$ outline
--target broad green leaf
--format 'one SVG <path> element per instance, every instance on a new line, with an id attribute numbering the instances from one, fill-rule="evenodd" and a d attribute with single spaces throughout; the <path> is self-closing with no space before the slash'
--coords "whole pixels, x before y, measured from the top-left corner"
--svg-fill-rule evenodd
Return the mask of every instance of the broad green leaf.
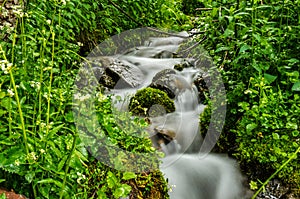
<path id="1" fill-rule="evenodd" d="M 244 44 L 240 49 L 239 53 L 242 53 L 252 48 L 246 44 Z"/>
<path id="2" fill-rule="evenodd" d="M 26 100 L 26 96 L 25 96 L 21 98 L 20 103 L 22 106 Z"/>
<path id="3" fill-rule="evenodd" d="M 255 60 L 252 65 L 252 67 L 256 69 L 260 74 L 262 73 L 262 69 L 260 67 L 256 62 Z"/>
<path id="4" fill-rule="evenodd" d="M 11 99 L 8 97 L 3 98 L 0 102 L 0 105 L 8 110 L 11 104 Z"/>
<path id="5" fill-rule="evenodd" d="M 257 127 L 257 124 L 253 123 L 249 124 L 246 126 L 246 130 L 248 134 L 250 132 Z"/>
<path id="6" fill-rule="evenodd" d="M 294 84 L 292 87 L 292 91 L 300 91 L 300 81 L 299 81 L 295 83 Z"/>
<path id="7" fill-rule="evenodd" d="M 123 175 L 122 179 L 125 180 L 133 179 L 136 178 L 136 174 L 132 172 L 125 172 Z"/>
<path id="8" fill-rule="evenodd" d="M 0 109 L 0 117 L 5 114 L 8 112 L 2 109 Z"/>
<path id="9" fill-rule="evenodd" d="M 69 156 L 67 155 L 66 154 L 58 164 L 57 169 L 57 171 L 61 171 L 61 170 L 65 164 L 66 161 Z"/>
<path id="10" fill-rule="evenodd" d="M 269 75 L 271 74 L 264 73 L 264 77 L 267 83 L 270 84 L 276 80 L 277 76 Z"/>
<path id="11" fill-rule="evenodd" d="M 117 178 L 116 177 L 113 173 L 109 171 L 107 175 L 107 181 L 106 179 L 108 187 L 112 189 L 113 188 L 117 186 L 118 182 Z"/>
<path id="12" fill-rule="evenodd" d="M 116 189 L 115 190 L 113 193 L 113 194 L 115 198 L 119 198 L 123 196 L 124 196 L 125 190 L 122 188 L 120 187 Z"/>
<path id="13" fill-rule="evenodd" d="M 247 12 L 240 12 L 234 15 L 235 16 L 242 16 L 247 15 L 251 16 L 251 14 Z"/>
<path id="14" fill-rule="evenodd" d="M 299 62 L 299 60 L 295 58 L 292 58 L 288 60 L 288 62 L 294 64 Z"/>
<path id="15" fill-rule="evenodd" d="M 277 140 L 281 138 L 280 137 L 278 133 L 272 133 L 272 135 L 273 139 Z"/>
<path id="16" fill-rule="evenodd" d="M 214 52 L 227 51 L 225 50 L 230 50 L 230 48 L 228 47 L 221 47 L 215 50 L 217 51 Z"/>
<path id="17" fill-rule="evenodd" d="M 298 130 L 294 130 L 292 133 L 293 136 L 296 137 L 299 135 L 299 131 Z"/>
<path id="18" fill-rule="evenodd" d="M 259 42 L 261 42 L 261 38 L 260 35 L 256 34 L 253 34 L 253 37 Z"/>
<path id="19" fill-rule="evenodd" d="M 7 194 L 4 193 L 0 194 L 0 199 L 7 199 L 6 195 Z"/>
<path id="20" fill-rule="evenodd" d="M 28 171 L 25 176 L 25 178 L 27 181 L 27 182 L 31 183 L 35 176 L 35 172 L 33 171 Z"/>
<path id="21" fill-rule="evenodd" d="M 5 92 L 0 92 L 0 99 L 4 98 L 6 96 Z"/>
<path id="22" fill-rule="evenodd" d="M 276 162 L 277 160 L 278 159 L 274 156 L 271 156 L 270 159 L 272 162 Z"/>
<path id="23" fill-rule="evenodd" d="M 39 184 L 51 184 L 52 183 L 61 188 L 62 186 L 62 182 L 60 181 L 55 180 L 51 178 L 46 178 L 48 179 L 43 179 L 37 182 Z"/>
<path id="24" fill-rule="evenodd" d="M 64 125 L 65 124 L 61 124 L 61 125 L 55 127 L 50 130 L 48 136 L 47 137 L 48 139 L 53 137 Z"/>
<path id="25" fill-rule="evenodd" d="M 233 37 L 234 35 L 234 31 L 229 28 L 227 28 L 224 33 L 224 36 L 227 37 Z"/>
<path id="26" fill-rule="evenodd" d="M 131 190 L 131 186 L 130 186 L 126 184 L 122 184 L 122 186 L 117 188 L 114 192 L 113 194 L 115 197 L 116 198 L 125 197 L 129 194 Z"/>
<path id="27" fill-rule="evenodd" d="M 297 123 L 289 122 L 286 123 L 286 128 L 290 129 L 294 129 L 297 130 L 298 128 L 298 127 Z"/>

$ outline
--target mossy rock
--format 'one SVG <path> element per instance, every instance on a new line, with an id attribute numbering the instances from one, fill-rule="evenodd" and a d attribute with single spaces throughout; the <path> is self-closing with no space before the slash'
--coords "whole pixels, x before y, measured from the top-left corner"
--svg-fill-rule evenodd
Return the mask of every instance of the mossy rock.
<path id="1" fill-rule="evenodd" d="M 130 100 L 129 107 L 129 111 L 130 111 L 134 114 L 142 116 L 158 116 L 175 111 L 175 106 L 174 102 L 170 99 L 166 93 L 158 89 L 150 88 L 149 87 L 137 91 L 137 93 Z"/>
<path id="2" fill-rule="evenodd" d="M 146 172 L 145 172 L 141 174 L 135 179 L 131 180 L 128 184 L 132 187 L 132 190 L 129 196 L 129 199 L 169 199 L 169 193 L 168 195 L 169 186 L 161 171 L 157 170 L 156 171 Z"/>

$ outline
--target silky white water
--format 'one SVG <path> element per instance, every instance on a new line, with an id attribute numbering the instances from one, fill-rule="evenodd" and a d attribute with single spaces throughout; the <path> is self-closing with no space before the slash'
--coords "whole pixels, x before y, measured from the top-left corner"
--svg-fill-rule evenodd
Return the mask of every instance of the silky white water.
<path id="1" fill-rule="evenodd" d="M 210 154 L 200 158 L 199 154 L 174 154 L 163 159 L 163 163 L 161 166 L 162 171 L 168 179 L 169 184 L 172 188 L 169 192 L 171 199 L 242 199 L 242 177 L 234 161 L 225 157 L 221 157 L 220 155 L 214 155 Z"/>
<path id="2" fill-rule="evenodd" d="M 163 163 L 160 168 L 168 180 L 169 184 L 172 189 L 169 193 L 171 199 L 242 199 L 242 177 L 235 161 L 224 156 L 215 154 L 197 154 L 204 139 L 199 135 L 199 115 L 203 110 L 205 106 L 198 103 L 197 91 L 193 83 L 193 76 L 199 71 L 195 68 L 188 68 L 176 73 L 181 77 L 177 79 L 181 85 L 185 85 L 179 88 L 179 93 L 175 98 L 176 111 L 159 117 L 151 118 L 151 125 L 148 129 L 151 137 L 153 134 L 153 129 L 158 128 L 174 131 L 176 134 L 175 138 L 169 144 L 160 143 L 161 150 L 167 155 L 162 159 Z M 146 75 L 138 88 L 124 89 L 117 89 L 109 91 L 116 95 L 120 95 L 123 99 L 133 95 L 138 89 L 143 88 L 149 85 L 156 74 L 164 69 L 172 69 L 174 65 L 182 62 L 183 58 L 152 58 L 155 53 L 164 50 L 175 52 L 183 39 L 174 37 L 166 37 L 162 38 L 151 38 L 145 42 L 145 45 L 128 51 L 125 55 L 117 55 L 118 59 L 128 62 L 135 65 Z M 116 103 L 119 110 L 127 110 L 128 102 Z"/>

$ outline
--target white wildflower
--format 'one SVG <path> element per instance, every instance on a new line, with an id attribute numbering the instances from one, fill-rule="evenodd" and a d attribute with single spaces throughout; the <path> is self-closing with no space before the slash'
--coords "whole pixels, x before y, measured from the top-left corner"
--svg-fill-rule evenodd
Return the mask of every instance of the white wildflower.
<path id="1" fill-rule="evenodd" d="M 39 91 L 40 87 L 40 82 L 30 81 L 30 86 L 33 88 L 37 88 Z"/>
<path id="2" fill-rule="evenodd" d="M 35 82 L 33 81 L 31 81 L 29 82 L 31 87 L 34 88 L 35 86 Z"/>
<path id="3" fill-rule="evenodd" d="M 0 60 L 0 62 L 1 70 L 4 71 L 4 74 L 6 70 L 7 60 Z"/>
<path id="4" fill-rule="evenodd" d="M 81 98 L 81 94 L 80 93 L 76 93 L 75 95 L 74 93 L 74 99 L 79 100 Z"/>
<path id="5" fill-rule="evenodd" d="M 2 15 L 3 17 L 7 17 L 9 13 L 7 9 L 5 7 L 1 6 L 0 7 L 1 12 L 2 10 Z"/>
<path id="6" fill-rule="evenodd" d="M 40 124 L 42 129 L 43 128 L 46 126 L 46 123 L 42 122 Z"/>
<path id="7" fill-rule="evenodd" d="M 13 90 L 9 89 L 7 91 L 10 97 L 13 97 L 14 95 L 14 94 Z"/>
<path id="8" fill-rule="evenodd" d="M 74 94 L 74 99 L 81 101 L 84 101 L 92 97 L 91 96 L 90 94 L 84 95 L 79 94 L 81 93 L 78 93 Z"/>
<path id="9" fill-rule="evenodd" d="M 7 63 L 6 71 L 7 73 L 6 74 L 10 71 L 13 65 L 12 63 Z"/>
<path id="10" fill-rule="evenodd" d="M 44 149 L 40 149 L 41 154 L 44 154 L 45 152 L 45 150 Z"/>
<path id="11" fill-rule="evenodd" d="M 51 20 L 47 19 L 49 20 L 46 20 L 47 24 L 51 25 L 49 24 L 51 24 Z"/>
<path id="12" fill-rule="evenodd" d="M 47 126 L 48 129 L 51 129 L 54 123 L 52 122 L 50 122 Z"/>
<path id="13" fill-rule="evenodd" d="M 15 160 L 15 165 L 18 166 L 20 165 L 20 161 L 18 160 L 19 159 Z"/>
<path id="14" fill-rule="evenodd" d="M 61 3 L 64 5 L 66 5 L 66 0 L 61 0 Z"/>
<path id="15" fill-rule="evenodd" d="M 34 162 L 37 158 L 36 153 L 34 152 L 32 152 L 28 154 L 27 157 L 29 160 L 34 160 Z"/>
<path id="16" fill-rule="evenodd" d="M 79 184 L 80 184 L 82 179 L 86 179 L 86 176 L 84 174 L 77 172 L 78 177 L 77 182 Z"/>
<path id="17" fill-rule="evenodd" d="M 44 97 L 47 99 L 50 97 L 51 99 L 52 95 L 51 93 L 49 97 L 48 93 L 44 93 L 43 96 Z"/>
<path id="18" fill-rule="evenodd" d="M 21 17 L 26 16 L 28 16 L 24 14 L 23 8 L 19 5 L 14 5 L 16 6 L 12 6 L 12 10 L 13 14 L 16 14 L 14 15 Z"/>
<path id="19" fill-rule="evenodd" d="M 77 42 L 78 46 L 83 46 L 83 43 L 79 42 Z"/>

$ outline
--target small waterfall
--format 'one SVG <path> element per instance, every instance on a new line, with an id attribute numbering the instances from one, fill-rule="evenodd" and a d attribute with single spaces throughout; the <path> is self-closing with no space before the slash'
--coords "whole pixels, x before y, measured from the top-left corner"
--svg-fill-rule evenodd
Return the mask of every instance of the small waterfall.
<path id="1" fill-rule="evenodd" d="M 216 155 L 197 154 L 201 146 L 203 139 L 200 135 L 199 130 L 199 114 L 204 110 L 205 106 L 199 103 L 197 89 L 193 84 L 193 76 L 200 71 L 196 68 L 191 67 L 176 72 L 175 78 L 171 85 L 178 88 L 175 103 L 176 111 L 165 115 L 151 118 L 151 124 L 148 128 L 149 133 L 154 145 L 164 152 L 166 157 L 162 159 L 163 163 L 161 169 L 172 187 L 170 194 L 170 199 L 241 199 L 242 181 L 241 175 L 234 161 L 227 158 Z M 175 52 L 183 39 L 178 37 L 167 37 L 157 38 L 153 37 L 146 41 L 144 46 L 134 48 L 121 55 L 116 56 L 119 60 L 124 60 L 138 67 L 145 76 L 141 85 L 136 88 L 126 89 L 113 89 L 109 92 L 122 97 L 122 99 L 127 98 L 126 102 L 117 102 L 116 107 L 120 110 L 127 111 L 128 99 L 128 95 L 132 95 L 139 89 L 149 86 L 154 76 L 159 72 L 165 69 L 173 69 L 174 65 L 184 62 L 183 58 L 167 58 Z M 157 52 L 165 53 L 159 58 L 154 58 Z M 169 136 L 167 140 L 162 136 Z M 157 136 L 158 132 L 162 137 Z M 174 131 L 176 136 L 172 136 Z"/>

